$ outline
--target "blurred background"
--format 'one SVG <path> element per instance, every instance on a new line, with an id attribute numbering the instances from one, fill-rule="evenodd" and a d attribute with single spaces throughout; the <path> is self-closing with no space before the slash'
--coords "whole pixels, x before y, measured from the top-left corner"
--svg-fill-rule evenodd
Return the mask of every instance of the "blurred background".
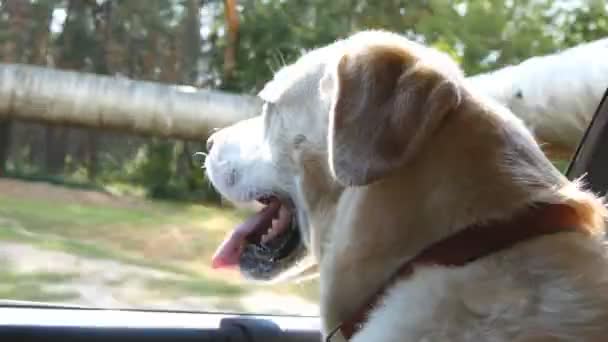
<path id="1" fill-rule="evenodd" d="M 270 286 L 244 284 L 236 274 L 210 272 L 209 257 L 225 233 L 245 215 L 222 201 L 207 182 L 194 153 L 203 150 L 208 130 L 198 137 L 130 132 L 65 124 L 47 124 L 48 119 L 24 120 L 8 114 L 0 116 L 0 299 L 54 302 L 106 307 L 147 308 L 303 314 L 317 314 L 315 282 Z M 608 36 L 608 9 L 605 0 L 366 0 L 214 0 L 0 0 L 0 63 L 35 65 L 39 67 L 105 75 L 120 79 L 155 82 L 253 96 L 280 66 L 290 63 L 307 50 L 333 41 L 363 28 L 382 28 L 398 32 L 448 53 L 461 64 L 467 75 L 481 74 Z M 566 158 L 553 158 L 562 169 Z M 61 89 L 62 81 L 58 77 L 52 86 Z M 147 99 L 154 106 L 153 96 Z"/>

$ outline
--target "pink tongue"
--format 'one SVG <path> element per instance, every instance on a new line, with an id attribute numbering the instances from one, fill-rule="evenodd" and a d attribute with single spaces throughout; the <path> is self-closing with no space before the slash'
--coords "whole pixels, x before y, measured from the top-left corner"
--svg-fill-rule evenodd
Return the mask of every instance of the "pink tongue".
<path id="1" fill-rule="evenodd" d="M 260 229 L 265 232 L 267 228 L 271 226 L 272 220 L 282 205 L 279 200 L 273 200 L 263 209 L 252 216 L 236 228 L 231 231 L 216 251 L 212 259 L 212 268 L 216 269 L 233 267 L 239 265 L 239 259 L 244 247 L 245 241 L 248 236 L 253 234 Z"/>

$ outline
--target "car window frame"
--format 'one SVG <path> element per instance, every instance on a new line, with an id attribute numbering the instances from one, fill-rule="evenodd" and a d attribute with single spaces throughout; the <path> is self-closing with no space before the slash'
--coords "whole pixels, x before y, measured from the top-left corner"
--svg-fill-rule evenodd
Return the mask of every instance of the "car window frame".
<path id="1" fill-rule="evenodd" d="M 573 180 L 582 179 L 585 184 L 593 191 L 599 194 L 604 194 L 608 189 L 608 148 L 601 149 L 602 146 L 608 146 L 608 88 L 606 88 L 603 96 L 569 164 L 565 174 L 568 179 Z"/>

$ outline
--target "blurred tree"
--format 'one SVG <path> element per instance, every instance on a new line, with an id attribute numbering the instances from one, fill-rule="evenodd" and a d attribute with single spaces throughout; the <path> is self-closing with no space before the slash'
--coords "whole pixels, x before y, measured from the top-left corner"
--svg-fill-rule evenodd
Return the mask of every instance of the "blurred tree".
<path id="1" fill-rule="evenodd" d="M 332 0 L 289 1 L 281 0 L 43 0 L 2 0 L 0 4 L 0 57 L 3 62 L 21 62 L 136 79 L 218 88 L 241 93 L 255 93 L 272 75 L 273 71 L 295 60 L 306 50 L 329 43 L 361 29 L 378 28 L 392 30 L 445 51 L 459 61 L 468 74 L 483 72 L 521 61 L 532 56 L 555 51 L 608 34 L 605 0 L 584 0 L 574 4 L 567 1 L 533 0 Z M 29 124 L 0 122 L 0 164 L 6 165 L 7 155 L 13 169 L 18 165 L 30 165 L 22 169 L 36 171 L 46 164 L 49 172 L 65 175 L 84 173 L 90 179 L 136 183 L 138 179 L 150 179 L 150 170 L 164 181 L 144 181 L 146 187 L 166 187 L 165 191 L 150 191 L 154 193 L 172 193 L 199 188 L 206 181 L 191 158 L 192 152 L 203 148 L 202 143 L 152 139 L 62 127 L 44 128 Z M 9 136 L 14 140 L 9 150 Z M 208 132 L 201 132 L 201 141 Z"/>
<path id="2" fill-rule="evenodd" d="M 582 42 L 593 40 L 608 36 L 608 3 L 604 0 L 587 0 L 581 2 L 579 7 L 567 8 L 562 7 L 557 9 L 554 14 L 554 26 L 556 30 L 555 34 L 561 42 L 563 46 L 570 46 L 578 44 Z"/>
<path id="3" fill-rule="evenodd" d="M 305 50 L 329 43 L 360 29 L 386 29 L 402 33 L 412 39 L 432 45 L 449 53 L 460 63 L 467 74 L 474 74 L 521 62 L 530 57 L 549 53 L 606 35 L 608 24 L 606 17 L 606 3 L 602 0 L 589 0 L 581 2 L 581 7 L 563 8 L 558 1 L 542 0 L 388 0 L 380 2 L 365 0 L 336 0 L 332 1 L 314 0 L 304 2 L 276 0 L 259 1 L 251 0 L 242 0 L 237 7 L 240 15 L 239 48 L 241 52 L 237 57 L 233 79 L 222 79 L 220 88 L 242 92 L 256 92 L 272 74 L 273 70 L 296 59 Z M 215 69 L 220 73 L 226 62 L 220 53 L 229 44 L 224 23 L 225 16 L 217 14 L 211 35 L 217 48 L 212 60 Z M 556 21 L 557 14 L 567 20 Z M 565 22 L 577 23 L 565 26 Z"/>
<path id="4" fill-rule="evenodd" d="M 0 51 L 3 62 L 19 62 L 35 64 L 47 64 L 59 68 L 169 83 L 199 85 L 207 81 L 200 75 L 205 73 L 205 57 L 202 53 L 201 28 L 201 10 L 207 3 L 199 0 L 136 0 L 125 2 L 114 0 L 48 0 L 42 1 L 10 0 L 1 2 L 0 31 Z M 47 174 L 68 175 L 84 168 L 86 177 L 93 181 L 101 171 L 101 180 L 107 181 L 110 174 L 114 180 L 132 182 L 139 176 L 134 168 L 127 172 L 116 172 L 107 168 L 131 164 L 117 161 L 133 160 L 140 150 L 151 154 L 158 153 L 160 158 L 152 157 L 148 159 L 162 164 L 171 172 L 165 184 L 191 189 L 204 182 L 203 176 L 191 157 L 193 151 L 201 149 L 202 143 L 183 142 L 176 145 L 176 141 L 164 139 L 167 149 L 156 148 L 160 141 L 137 137 L 119 136 L 98 131 L 57 126 L 48 126 L 41 129 L 38 125 L 18 123 L 16 132 L 11 134 L 9 122 L 0 122 L 0 161 L 4 166 L 10 150 L 14 170 L 16 164 L 23 170 L 44 169 Z M 16 140 L 13 149 L 8 149 L 10 136 Z M 39 167 L 24 167 L 28 162 Z M 166 149 L 171 151 L 171 157 L 167 157 Z M 200 142 L 205 140 L 203 131 Z M 41 154 L 42 158 L 34 157 Z"/>
<path id="5" fill-rule="evenodd" d="M 25 46 L 28 38 L 24 35 L 29 31 L 27 27 L 28 23 L 27 17 L 31 8 L 29 3 L 24 2 L 17 0 L 7 0 L 0 3 L 0 27 L 2 30 L 0 37 L 0 54 L 2 63 L 18 63 L 23 61 Z M 4 174 L 8 157 L 9 147 L 11 143 L 11 132 L 12 124 L 11 120 L 0 120 L 0 175 Z"/>
<path id="6" fill-rule="evenodd" d="M 238 47 L 239 25 L 239 20 L 236 5 L 236 0 L 225 0 L 224 2 L 225 22 L 226 20 L 225 33 L 227 37 L 224 52 L 223 70 L 225 79 L 231 79 L 234 70 L 236 66 L 236 56 Z"/>
<path id="7" fill-rule="evenodd" d="M 68 0 L 65 10 L 65 19 L 62 30 L 55 43 L 57 47 L 56 51 L 56 55 L 54 59 L 58 68 L 74 70 L 91 70 L 95 67 L 92 65 L 91 52 L 96 46 L 90 13 L 90 8 L 87 1 L 77 0 Z M 68 142 L 73 136 L 73 131 L 67 127 L 59 126 L 48 126 L 45 131 L 45 145 L 46 150 L 45 161 L 45 172 L 52 175 L 57 175 L 65 172 L 65 164 L 68 153 Z"/>

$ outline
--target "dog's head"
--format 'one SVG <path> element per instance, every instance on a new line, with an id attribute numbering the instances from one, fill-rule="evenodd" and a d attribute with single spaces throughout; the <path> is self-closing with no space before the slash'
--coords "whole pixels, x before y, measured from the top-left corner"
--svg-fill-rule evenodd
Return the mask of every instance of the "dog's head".
<path id="1" fill-rule="evenodd" d="M 329 228 L 339 196 L 345 187 L 364 186 L 393 175 L 396 170 L 414 159 L 421 146 L 426 143 L 447 115 L 461 103 L 461 70 L 445 55 L 388 32 L 366 31 L 308 53 L 293 64 L 280 70 L 258 95 L 264 102 L 261 115 L 219 131 L 210 138 L 210 149 L 206 164 L 209 179 L 222 195 L 235 202 L 259 201 L 265 208 L 233 231 L 218 251 L 214 260 L 215 267 L 239 265 L 242 272 L 252 278 L 266 280 L 275 278 L 291 269 L 310 253 L 322 259 L 323 241 Z"/>

